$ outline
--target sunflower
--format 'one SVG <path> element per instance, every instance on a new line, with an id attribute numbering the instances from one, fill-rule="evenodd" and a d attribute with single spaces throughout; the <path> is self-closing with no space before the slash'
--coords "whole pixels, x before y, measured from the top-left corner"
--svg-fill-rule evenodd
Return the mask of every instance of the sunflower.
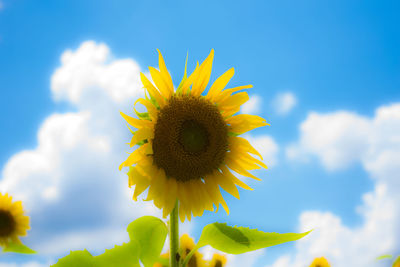
<path id="1" fill-rule="evenodd" d="M 400 256 L 398 256 L 392 266 L 395 267 L 400 267 Z"/>
<path id="2" fill-rule="evenodd" d="M 189 235 L 185 234 L 183 234 L 180 239 L 180 257 L 184 260 L 190 252 L 195 246 L 194 240 Z M 200 252 L 196 251 L 192 256 L 186 266 L 191 267 L 204 267 L 206 266 L 206 262 L 203 258 L 203 256 Z"/>
<path id="3" fill-rule="evenodd" d="M 24 215 L 23 209 L 21 201 L 12 202 L 12 197 L 7 194 L 4 195 L 0 193 L 0 244 L 3 248 L 7 247 L 11 242 L 16 243 L 20 243 L 19 236 L 26 236 L 27 232 L 30 228 L 29 223 L 29 217 Z"/>
<path id="4" fill-rule="evenodd" d="M 330 265 L 326 258 L 325 257 L 321 257 L 319 258 L 315 258 L 311 264 L 310 267 L 330 267 Z"/>
<path id="5" fill-rule="evenodd" d="M 179 252 L 180 258 L 185 259 L 190 252 L 195 246 L 193 238 L 192 238 L 187 234 L 183 234 L 180 239 L 180 247 Z M 203 256 L 200 252 L 196 251 L 192 256 L 186 266 L 189 267 L 205 267 L 207 266 L 206 262 L 203 258 Z M 166 253 L 161 255 L 161 258 L 166 259 L 170 258 L 169 257 L 169 252 Z M 162 265 L 161 263 L 156 263 L 152 266 L 155 267 L 166 267 L 166 265 Z M 211 265 L 209 266 L 213 266 L 215 265 Z M 222 264 L 221 267 L 223 266 Z"/>
<path id="6" fill-rule="evenodd" d="M 225 256 L 221 254 L 214 253 L 211 261 L 208 266 L 211 267 L 222 267 L 226 266 L 227 260 L 226 256 Z"/>
<path id="7" fill-rule="evenodd" d="M 243 114 L 235 115 L 249 98 L 247 92 L 237 92 L 253 86 L 248 85 L 225 89 L 227 84 L 234 74 L 232 67 L 213 82 L 206 95 L 202 95 L 210 80 L 214 51 L 212 50 L 202 64 L 198 65 L 188 78 L 185 67 L 184 76 L 176 91 L 162 56 L 159 50 L 159 70 L 149 67 L 151 77 L 154 84 L 141 72 L 141 80 L 146 91 L 145 98 L 138 99 L 135 104 L 140 103 L 148 110 L 144 113 L 136 112 L 138 119 L 120 112 L 128 124 L 136 128 L 130 143 L 131 147 L 137 145 L 138 149 L 134 150 L 120 166 L 120 170 L 124 167 L 129 167 L 129 186 L 135 186 L 133 200 L 148 188 L 147 200 L 153 200 L 155 205 L 163 211 L 163 218 L 170 214 L 178 199 L 180 219 L 183 223 L 186 217 L 190 220 L 192 216 L 201 216 L 205 210 L 213 211 L 215 204 L 217 211 L 220 203 L 229 215 L 229 209 L 219 190 L 219 186 L 239 199 L 239 193 L 236 185 L 249 190 L 253 190 L 233 174 L 231 170 L 241 175 L 260 180 L 248 171 L 268 166 L 250 154 L 256 155 L 262 160 L 260 153 L 245 139 L 239 136 L 255 128 L 268 125 L 264 119 L 258 116 Z"/>

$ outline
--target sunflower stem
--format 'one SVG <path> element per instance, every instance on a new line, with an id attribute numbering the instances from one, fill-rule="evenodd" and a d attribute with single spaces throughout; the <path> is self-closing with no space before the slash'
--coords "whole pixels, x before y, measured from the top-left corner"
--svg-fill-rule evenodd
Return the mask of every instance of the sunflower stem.
<path id="1" fill-rule="evenodd" d="M 179 261 L 180 257 L 178 253 L 179 245 L 179 231 L 178 210 L 178 202 L 177 200 L 175 206 L 170 215 L 170 220 L 169 224 L 170 230 L 169 228 L 170 246 L 170 267 L 179 267 Z"/>

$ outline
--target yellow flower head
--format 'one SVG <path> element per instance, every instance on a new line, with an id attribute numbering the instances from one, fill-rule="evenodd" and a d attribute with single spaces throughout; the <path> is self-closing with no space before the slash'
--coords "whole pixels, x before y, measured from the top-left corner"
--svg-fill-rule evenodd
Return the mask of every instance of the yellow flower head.
<path id="1" fill-rule="evenodd" d="M 398 256 L 393 264 L 393 267 L 400 267 L 400 256 Z"/>
<path id="2" fill-rule="evenodd" d="M 7 194 L 4 195 L 0 193 L 0 244 L 3 248 L 8 246 L 12 242 L 16 243 L 20 243 L 19 236 L 26 236 L 27 232 L 30 228 L 29 223 L 29 217 L 24 215 L 23 209 L 21 201 L 12 202 L 12 197 Z"/>
<path id="3" fill-rule="evenodd" d="M 225 255 L 215 253 L 214 255 L 213 253 L 213 257 L 210 263 L 209 262 L 209 267 L 225 267 L 227 262 L 227 259 Z"/>
<path id="4" fill-rule="evenodd" d="M 179 251 L 180 257 L 184 260 L 190 252 L 195 246 L 194 240 L 187 234 L 183 234 L 180 239 L 180 247 Z M 189 267 L 206 267 L 206 262 L 207 261 L 203 260 L 203 256 L 200 252 L 196 251 L 192 256 L 189 261 L 187 265 Z M 168 259 L 169 257 L 169 252 L 164 254 L 163 255 L 162 253 L 161 258 Z M 165 266 L 159 263 L 155 263 L 152 267 L 165 267 Z"/>
<path id="5" fill-rule="evenodd" d="M 321 257 L 319 258 L 315 258 L 311 265 L 309 266 L 312 267 L 330 267 L 330 265 L 326 258 L 325 257 Z"/>
<path id="6" fill-rule="evenodd" d="M 234 72 L 233 67 L 216 79 L 209 89 L 207 95 L 202 95 L 206 88 L 210 79 L 214 52 L 212 51 L 200 66 L 199 64 L 190 76 L 186 78 L 186 67 L 184 78 L 175 91 L 171 77 L 166 67 L 162 56 L 159 51 L 159 70 L 151 67 L 149 69 L 154 84 L 141 72 L 141 80 L 149 96 L 136 100 L 147 108 L 147 113 L 137 113 L 139 120 L 121 113 L 128 123 L 137 129 L 130 142 L 131 146 L 140 145 L 120 166 L 120 169 L 124 167 L 130 167 L 128 174 L 129 178 L 129 186 L 135 186 L 134 199 L 148 188 L 147 200 L 153 200 L 155 205 L 162 210 L 165 218 L 172 210 L 178 199 L 180 218 L 183 222 L 186 217 L 190 220 L 191 216 L 201 216 L 205 210 L 214 210 L 214 203 L 217 209 L 220 203 L 229 214 L 229 210 L 220 192 L 219 186 L 239 199 L 239 193 L 236 185 L 249 190 L 252 189 L 236 177 L 231 170 L 241 175 L 258 179 L 248 171 L 267 166 L 261 161 L 257 159 L 252 155 L 261 156 L 258 151 L 252 147 L 250 143 L 239 135 L 258 127 L 268 125 L 263 118 L 256 116 L 243 114 L 235 115 L 249 98 L 247 92 L 237 92 L 253 86 L 249 85 L 225 89 Z"/>
<path id="7" fill-rule="evenodd" d="M 188 235 L 187 234 L 183 234 L 180 239 L 180 254 L 183 259 L 187 258 L 186 257 L 195 246 L 194 240 Z M 200 252 L 196 251 L 190 259 L 187 265 L 189 267 L 205 267 L 205 261 L 203 260 L 203 256 Z"/>

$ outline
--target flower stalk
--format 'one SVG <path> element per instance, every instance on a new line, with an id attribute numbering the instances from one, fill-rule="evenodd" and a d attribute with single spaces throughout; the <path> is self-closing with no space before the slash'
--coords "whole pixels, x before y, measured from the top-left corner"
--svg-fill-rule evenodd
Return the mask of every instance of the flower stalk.
<path id="1" fill-rule="evenodd" d="M 170 266 L 173 267 L 179 267 L 179 260 L 180 258 L 178 253 L 179 247 L 179 232 L 178 205 L 178 201 L 176 201 L 175 206 L 170 215 L 169 227 L 170 247 Z"/>

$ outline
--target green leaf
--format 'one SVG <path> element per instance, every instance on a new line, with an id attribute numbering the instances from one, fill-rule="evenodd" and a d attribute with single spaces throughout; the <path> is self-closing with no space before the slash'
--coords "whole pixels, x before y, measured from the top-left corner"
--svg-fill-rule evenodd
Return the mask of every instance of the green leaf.
<path id="1" fill-rule="evenodd" d="M 231 227 L 224 223 L 213 223 L 204 227 L 198 243 L 195 248 L 198 248 L 209 245 L 216 249 L 229 254 L 239 254 L 288 242 L 297 240 L 307 235 L 310 231 L 303 233 L 288 233 L 284 234 L 274 233 L 268 233 L 257 230 L 243 227 Z"/>
<path id="2" fill-rule="evenodd" d="M 35 254 L 36 252 L 25 245 L 21 243 L 15 242 L 10 242 L 7 247 L 3 249 L 3 252 L 12 252 L 26 254 Z"/>
<path id="3" fill-rule="evenodd" d="M 50 266 L 54 267 L 68 267 L 72 266 L 77 267 L 92 267 L 96 266 L 94 262 L 94 258 L 93 257 L 87 250 L 82 250 L 84 251 L 71 251 L 70 254 L 60 259 L 59 259 L 57 263 L 53 265 Z"/>
<path id="4" fill-rule="evenodd" d="M 144 265 L 152 267 L 153 265 L 158 259 L 164 245 L 168 231 L 167 227 L 164 222 L 160 219 L 152 216 L 144 216 L 130 223 L 127 229 L 131 240 L 135 240 L 139 243 L 140 247 L 140 259 Z"/>
<path id="5" fill-rule="evenodd" d="M 382 255 L 376 258 L 376 260 L 389 259 L 393 258 L 391 257 L 393 256 L 388 254 L 386 255 Z"/>
<path id="6" fill-rule="evenodd" d="M 87 250 L 79 251 L 71 251 L 69 255 L 58 260 L 58 262 L 51 267 L 68 267 L 72 266 L 77 267 L 140 267 L 139 260 L 139 248 L 138 243 L 134 241 L 134 242 L 125 243 L 120 246 L 115 246 L 114 248 L 106 250 L 103 254 L 93 257 Z"/>
<path id="7" fill-rule="evenodd" d="M 124 245 L 118 246 L 116 245 L 114 248 L 106 250 L 103 254 L 94 257 L 94 262 L 96 267 L 140 267 L 139 260 L 139 253 L 140 249 L 137 242 L 131 242 L 127 243 L 122 244 Z"/>

